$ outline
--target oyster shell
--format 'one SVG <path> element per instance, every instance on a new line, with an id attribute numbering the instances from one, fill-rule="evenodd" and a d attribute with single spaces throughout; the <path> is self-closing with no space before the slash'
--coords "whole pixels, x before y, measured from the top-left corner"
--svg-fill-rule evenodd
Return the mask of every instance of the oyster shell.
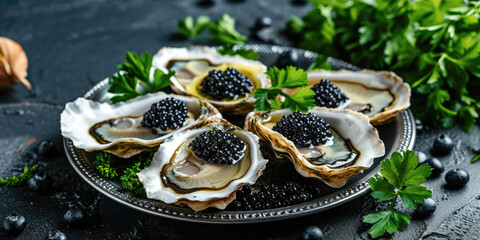
<path id="1" fill-rule="evenodd" d="M 193 47 L 189 48 L 162 48 L 154 57 L 152 65 L 166 72 L 170 70 L 176 70 L 175 76 L 171 78 L 171 86 L 174 91 L 180 94 L 185 94 L 203 99 L 211 103 L 222 112 L 227 111 L 237 114 L 246 114 L 254 109 L 253 104 L 255 100 L 252 95 L 257 88 L 267 88 L 270 84 L 264 74 L 266 70 L 266 66 L 259 62 L 245 59 L 239 56 L 227 56 L 221 55 L 213 49 L 208 47 Z M 230 67 L 235 68 L 250 79 L 255 87 L 248 97 L 241 97 L 235 100 L 221 101 L 212 99 L 199 91 L 199 86 L 204 77 L 208 75 L 208 72 L 212 70 L 224 70 Z"/>
<path id="2" fill-rule="evenodd" d="M 254 184 L 256 180 L 261 174 L 267 162 L 261 155 L 258 142 L 258 137 L 235 126 L 222 119 L 213 118 L 203 127 L 177 133 L 161 145 L 150 166 L 137 174 L 145 189 L 148 198 L 160 200 L 168 204 L 186 205 L 196 211 L 200 211 L 210 207 L 224 209 L 229 203 L 235 199 L 235 191 L 245 184 Z M 212 163 L 196 158 L 188 144 L 197 136 L 206 131 L 224 131 L 236 135 L 246 144 L 245 156 L 233 165 Z"/>
<path id="3" fill-rule="evenodd" d="M 61 113 L 61 131 L 63 136 L 72 140 L 74 145 L 79 148 L 89 151 L 95 151 L 100 150 L 108 152 L 120 157 L 127 158 L 146 150 L 153 150 L 166 139 L 173 135 L 175 132 L 197 127 L 202 126 L 207 119 L 212 116 L 220 117 L 222 115 L 211 105 L 201 100 L 189 97 L 158 93 L 154 94 L 149 94 L 124 102 L 111 105 L 107 103 L 101 103 L 83 98 L 79 98 L 73 102 L 67 103 L 65 110 Z M 150 129 L 141 127 L 141 122 L 144 113 L 148 111 L 152 104 L 169 97 L 173 97 L 186 103 L 189 118 L 185 122 L 183 126 L 178 129 L 172 130 L 154 132 Z"/>
<path id="4" fill-rule="evenodd" d="M 350 99 L 349 103 L 341 107 L 361 112 L 370 117 L 370 122 L 374 125 L 379 125 L 387 123 L 392 120 L 399 113 L 410 107 L 410 97 L 411 93 L 410 86 L 394 73 L 383 71 L 378 72 L 367 70 L 356 72 L 344 70 L 338 71 L 315 71 L 307 73 L 309 81 L 308 86 L 310 87 L 324 79 L 328 80 L 341 89 Z"/>
<path id="5" fill-rule="evenodd" d="M 258 112 L 251 112 L 247 117 L 245 123 L 245 130 L 250 131 L 259 136 L 261 140 L 261 144 L 265 147 L 271 148 L 278 158 L 286 158 L 293 162 L 296 169 L 301 175 L 318 179 L 333 187 L 338 188 L 345 184 L 348 178 L 361 171 L 370 167 L 373 163 L 374 158 L 383 156 L 385 153 L 385 147 L 376 130 L 369 122 L 368 117 L 360 113 L 344 109 L 330 109 L 317 107 L 309 110 L 309 112 L 321 117 L 326 123 L 330 124 L 330 130 L 334 137 L 332 141 L 326 144 L 313 147 L 298 147 L 291 141 L 287 139 L 281 134 L 271 129 L 283 116 L 293 113 L 287 109 Z"/>

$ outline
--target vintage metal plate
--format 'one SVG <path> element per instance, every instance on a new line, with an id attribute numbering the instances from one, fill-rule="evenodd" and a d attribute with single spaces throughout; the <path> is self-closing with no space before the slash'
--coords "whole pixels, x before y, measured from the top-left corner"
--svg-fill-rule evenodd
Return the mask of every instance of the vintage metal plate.
<path id="1" fill-rule="evenodd" d="M 168 218 L 194 222 L 217 223 L 248 223 L 272 221 L 302 216 L 326 210 L 346 203 L 368 192 L 369 186 L 368 179 L 380 170 L 379 162 L 383 159 L 376 159 L 371 168 L 350 178 L 345 186 L 339 189 L 334 189 L 323 185 L 325 195 L 303 203 L 280 208 L 250 211 L 234 211 L 208 210 L 200 212 L 195 212 L 189 208 L 176 206 L 145 198 L 134 196 L 126 192 L 121 191 L 121 187 L 117 181 L 112 181 L 101 177 L 91 164 L 95 157 L 93 153 L 88 153 L 75 147 L 69 139 L 64 139 L 64 148 L 69 160 L 73 167 L 84 180 L 100 192 L 114 200 L 129 207 L 148 213 Z M 414 117 L 409 109 L 398 115 L 392 122 L 378 128 L 381 139 L 385 142 L 387 158 L 394 152 L 412 149 L 415 141 L 415 128 Z M 260 60 L 268 66 L 272 65 L 280 54 L 289 51 L 297 52 L 299 59 L 299 66 L 306 67 L 318 56 L 313 52 L 285 47 L 262 45 L 248 45 L 248 47 L 260 53 Z M 104 80 L 92 88 L 84 97 L 95 100 L 99 100 L 105 94 L 108 87 L 108 81 Z M 335 69 L 359 70 L 358 68 L 348 63 L 329 57 L 329 61 Z M 270 179 L 263 179 L 267 183 Z"/>

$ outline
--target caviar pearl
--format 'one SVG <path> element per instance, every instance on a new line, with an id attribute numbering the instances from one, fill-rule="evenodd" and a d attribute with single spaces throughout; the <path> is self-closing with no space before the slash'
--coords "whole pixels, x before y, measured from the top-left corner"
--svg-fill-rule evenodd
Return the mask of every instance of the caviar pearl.
<path id="1" fill-rule="evenodd" d="M 349 99 L 343 91 L 328 80 L 321 80 L 320 83 L 316 84 L 311 88 L 315 93 L 314 97 L 316 105 L 322 107 L 335 108 L 346 102 Z"/>

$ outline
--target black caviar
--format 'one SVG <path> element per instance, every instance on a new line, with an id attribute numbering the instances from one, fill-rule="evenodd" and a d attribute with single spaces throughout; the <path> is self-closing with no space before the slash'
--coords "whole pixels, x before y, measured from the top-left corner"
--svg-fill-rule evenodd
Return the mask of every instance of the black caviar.
<path id="1" fill-rule="evenodd" d="M 345 102 L 349 99 L 343 91 L 328 80 L 321 80 L 320 83 L 316 84 L 311 88 L 316 94 L 314 98 L 317 106 L 323 107 L 334 108 L 339 106 Z"/>
<path id="2" fill-rule="evenodd" d="M 181 127 L 188 117 L 188 111 L 185 102 L 174 98 L 167 98 L 162 100 L 157 103 L 152 104 L 151 109 L 144 114 L 143 119 L 141 123 L 142 127 L 149 128 L 159 128 L 163 130 L 173 129 L 177 129 Z"/>
<path id="3" fill-rule="evenodd" d="M 324 122 L 323 119 L 311 113 L 304 114 L 300 112 L 295 112 L 291 114 L 283 116 L 281 120 L 277 122 L 273 129 L 275 131 L 279 132 L 285 137 L 290 140 L 296 145 L 306 147 L 311 145 L 315 146 L 317 145 L 326 143 L 332 135 L 329 129 L 329 124 Z"/>
<path id="4" fill-rule="evenodd" d="M 194 139 L 189 145 L 192 149 L 196 156 L 204 160 L 212 163 L 223 164 L 232 164 L 243 158 L 245 149 L 245 145 L 241 139 L 233 134 L 220 131 L 209 131 L 201 134 Z"/>
<path id="5" fill-rule="evenodd" d="M 246 96 L 253 91 L 254 86 L 251 80 L 237 70 L 233 68 L 228 68 L 224 71 L 220 71 L 214 70 L 210 71 L 206 77 L 202 80 L 201 85 L 201 92 L 202 92 L 216 100 L 222 100 L 226 99 L 231 100 Z"/>

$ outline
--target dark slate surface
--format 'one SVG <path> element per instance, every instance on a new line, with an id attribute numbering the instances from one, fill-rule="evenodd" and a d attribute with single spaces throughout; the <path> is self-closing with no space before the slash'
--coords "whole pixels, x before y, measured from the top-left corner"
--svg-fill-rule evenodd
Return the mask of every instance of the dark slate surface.
<path id="1" fill-rule="evenodd" d="M 59 128 L 59 116 L 65 103 L 82 95 L 94 85 L 116 70 L 116 64 L 123 62 L 125 50 L 154 52 L 163 46 L 186 46 L 193 43 L 177 37 L 175 28 L 177 19 L 190 15 L 206 14 L 214 18 L 228 12 L 238 20 L 237 25 L 240 32 L 247 34 L 258 16 L 271 16 L 277 34 L 291 14 L 302 15 L 309 9 L 310 5 L 293 5 L 290 0 L 276 1 L 218 1 L 209 7 L 192 0 L 161 1 L 147 0 L 50 0 L 1 0 L 0 5 L 0 35 L 14 39 L 23 45 L 29 58 L 29 78 L 34 88 L 30 91 L 25 90 L 23 86 L 17 85 L 0 93 L 0 178 L 16 174 L 25 165 L 37 163 L 54 179 L 50 190 L 43 194 L 32 192 L 25 186 L 13 188 L 0 187 L 0 220 L 13 212 L 26 216 L 28 225 L 20 235 L 10 235 L 0 228 L 0 239 L 44 239 L 50 230 L 58 229 L 66 233 L 69 239 L 297 239 L 307 226 L 316 225 L 322 228 L 326 239 L 368 239 L 367 226 L 361 223 L 362 216 L 372 210 L 385 208 L 385 204 L 378 205 L 368 194 L 343 206 L 321 213 L 290 220 L 268 223 L 224 226 L 190 223 L 168 220 L 138 212 L 101 196 L 78 177 L 66 160 L 63 150 Z M 480 180 L 480 163 L 470 165 L 471 149 L 479 143 L 480 128 L 476 126 L 469 135 L 457 128 L 446 130 L 434 130 L 418 135 L 415 150 L 429 152 L 434 138 L 441 132 L 446 132 L 453 138 L 456 144 L 452 154 L 440 158 L 447 170 L 458 167 L 466 169 L 470 172 L 470 182 L 465 188 L 457 190 L 446 189 L 443 175 L 428 181 L 426 185 L 433 190 L 434 198 L 437 202 L 437 210 L 432 217 L 422 220 L 413 220 L 406 230 L 388 237 L 399 239 L 478 239 L 480 235 L 480 192 L 478 184 Z M 73 226 L 63 222 L 63 216 L 72 204 L 90 205 L 95 198 L 100 198 L 98 213 L 89 218 L 86 224 Z M 54 157 L 29 157 L 28 152 L 34 152 L 39 142 L 46 139 L 53 140 L 58 150 Z M 291 44 L 281 35 L 274 38 L 275 43 L 287 45 Z"/>

